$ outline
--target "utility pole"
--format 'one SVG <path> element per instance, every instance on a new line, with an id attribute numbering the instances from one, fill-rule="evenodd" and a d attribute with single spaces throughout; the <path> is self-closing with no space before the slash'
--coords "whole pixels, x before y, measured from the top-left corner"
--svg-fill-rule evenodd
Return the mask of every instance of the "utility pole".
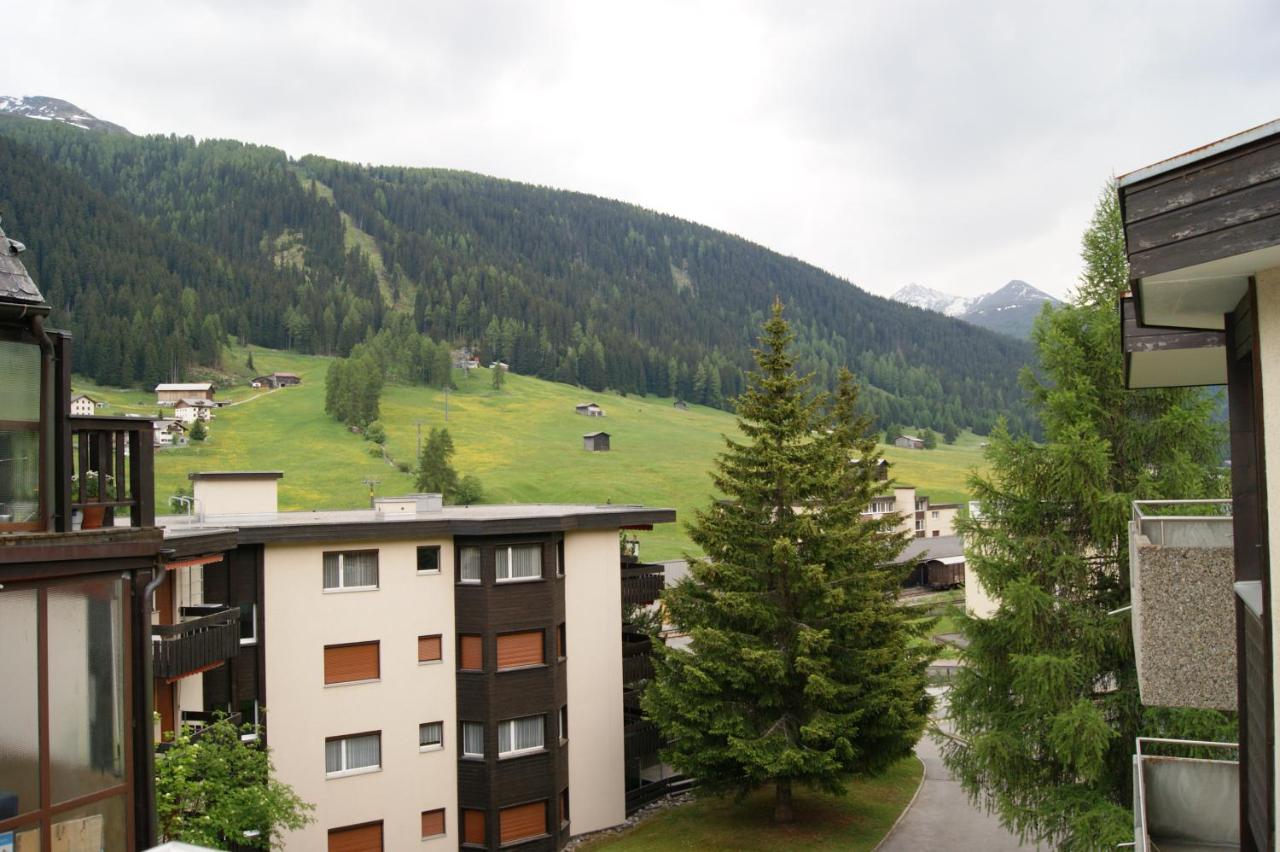
<path id="1" fill-rule="evenodd" d="M 379 479 L 366 478 L 361 481 L 368 487 L 369 500 L 371 509 L 374 505 L 374 487 L 381 482 Z"/>
<path id="2" fill-rule="evenodd" d="M 448 422 L 448 410 L 449 388 L 448 383 L 444 387 L 444 418 L 445 422 Z"/>
<path id="3" fill-rule="evenodd" d="M 422 452 L 422 444 L 421 427 L 424 421 L 420 419 L 415 421 L 417 429 L 417 456 L 420 460 Z"/>

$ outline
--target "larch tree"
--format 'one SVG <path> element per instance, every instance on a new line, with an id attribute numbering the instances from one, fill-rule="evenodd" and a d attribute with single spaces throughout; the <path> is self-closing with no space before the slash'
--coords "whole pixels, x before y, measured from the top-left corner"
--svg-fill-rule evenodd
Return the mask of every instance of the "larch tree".
<path id="1" fill-rule="evenodd" d="M 958 524 L 966 538 L 967 568 L 1000 603 L 990 619 L 964 618 L 963 629 L 969 640 L 948 699 L 955 737 L 943 742 L 945 764 L 970 795 L 1023 837 L 1064 849 L 1110 849 L 1133 838 L 1131 759 L 1137 735 L 1222 739 L 1233 736 L 1234 719 L 1216 712 L 1146 708 L 1140 703 L 1128 612 L 1129 582 L 1127 525 L 1134 499 L 1217 497 L 1224 493 L 1219 468 L 1225 433 L 1212 417 L 1213 399 L 1201 389 L 1125 390 L 1117 300 L 1129 286 L 1119 207 L 1113 188 L 1106 187 L 1083 239 L 1084 274 L 1071 304 L 1042 312 L 1032 332 L 1041 370 L 1022 377 L 1043 424 L 1046 440 L 1038 444 L 998 426 L 987 449 L 989 471 L 969 481 L 981 511 Z"/>
<path id="2" fill-rule="evenodd" d="M 736 404 L 743 442 L 727 438 L 712 481 L 725 498 L 696 513 L 689 534 L 707 558 L 690 558 L 690 576 L 663 593 L 668 619 L 692 638 L 688 650 L 655 646 L 655 678 L 644 694 L 643 707 L 669 740 L 666 758 L 710 794 L 743 793 L 771 784 L 775 789 L 775 820 L 793 821 L 793 787 L 799 784 L 836 793 L 853 774 L 876 774 L 911 752 L 924 727 L 929 701 L 925 692 L 926 651 L 912 639 L 918 632 L 895 599 L 904 571 L 892 566 L 908 539 L 895 516 L 867 520 L 861 514 L 886 485 L 875 480 L 876 443 L 869 418 L 855 414 L 857 391 L 850 374 L 843 370 L 835 396 L 811 393 L 811 376 L 797 376 L 789 348 L 794 338 L 776 302 L 754 356 L 758 367 Z"/>

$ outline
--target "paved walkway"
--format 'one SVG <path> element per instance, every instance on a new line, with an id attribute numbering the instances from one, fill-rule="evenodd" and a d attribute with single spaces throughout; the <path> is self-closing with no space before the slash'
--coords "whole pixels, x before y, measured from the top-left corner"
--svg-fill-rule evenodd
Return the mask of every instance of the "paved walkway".
<path id="1" fill-rule="evenodd" d="M 898 824 L 876 848 L 876 852 L 1000 852 L 1036 848 L 1021 845 L 1016 836 L 1006 831 L 995 816 L 989 815 L 971 803 L 958 782 L 954 781 L 942 761 L 938 747 L 927 733 L 916 746 L 916 753 L 925 766 L 925 776 L 917 796 Z"/>

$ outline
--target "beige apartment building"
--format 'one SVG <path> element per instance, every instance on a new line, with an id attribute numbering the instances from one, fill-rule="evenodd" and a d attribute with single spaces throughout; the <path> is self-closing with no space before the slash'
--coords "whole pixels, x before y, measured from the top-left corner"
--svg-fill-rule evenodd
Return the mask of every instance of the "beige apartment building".
<path id="1" fill-rule="evenodd" d="M 949 537 L 955 535 L 955 521 L 959 512 L 959 504 L 932 504 L 928 495 L 918 495 L 915 486 L 902 485 L 893 487 L 892 493 L 875 498 L 863 514 L 872 517 L 896 512 L 904 516 L 900 530 L 911 533 L 915 538 L 936 537 Z"/>
<path id="2" fill-rule="evenodd" d="M 276 472 L 194 473 L 194 513 L 161 519 L 174 551 L 168 614 L 220 613 L 239 644 L 224 662 L 155 684 L 163 731 L 226 707 L 263 726 L 278 775 L 316 808 L 317 822 L 283 839 L 289 850 L 498 849 L 556 850 L 574 835 L 620 824 L 626 816 L 622 601 L 625 581 L 620 562 L 619 532 L 674 520 L 674 511 L 630 506 L 545 505 L 441 507 L 438 494 L 376 500 L 373 509 L 354 511 L 276 512 Z M 235 544 L 216 554 L 217 536 L 229 536 Z M 163 593 L 158 596 L 158 621 L 166 618 Z"/>

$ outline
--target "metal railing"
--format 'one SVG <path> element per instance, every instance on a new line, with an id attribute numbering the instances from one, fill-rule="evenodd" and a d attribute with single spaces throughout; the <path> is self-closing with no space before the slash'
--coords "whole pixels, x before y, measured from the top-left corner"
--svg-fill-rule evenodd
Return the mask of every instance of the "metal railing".
<path id="1" fill-rule="evenodd" d="M 1240 841 L 1239 818 L 1239 761 L 1229 758 L 1212 758 L 1205 755 L 1223 752 L 1238 752 L 1238 743 L 1228 743 L 1139 737 L 1136 742 L 1134 761 L 1134 808 L 1135 848 L 1141 852 L 1156 852 L 1166 843 L 1189 849 L 1238 849 Z M 1156 750 L 1179 750 L 1188 756 L 1177 757 L 1151 753 Z"/>
<path id="2" fill-rule="evenodd" d="M 1184 500 L 1156 500 L 1134 501 L 1132 505 L 1132 517 L 1135 532 L 1144 536 L 1155 546 L 1187 547 L 1232 547 L 1232 499 L 1189 499 Z"/>
<path id="3" fill-rule="evenodd" d="M 240 608 L 232 607 L 213 614 L 171 625 L 156 625 L 152 627 L 153 649 L 153 672 L 156 677 L 175 678 L 202 670 L 222 662 L 239 653 L 240 623 Z"/>

